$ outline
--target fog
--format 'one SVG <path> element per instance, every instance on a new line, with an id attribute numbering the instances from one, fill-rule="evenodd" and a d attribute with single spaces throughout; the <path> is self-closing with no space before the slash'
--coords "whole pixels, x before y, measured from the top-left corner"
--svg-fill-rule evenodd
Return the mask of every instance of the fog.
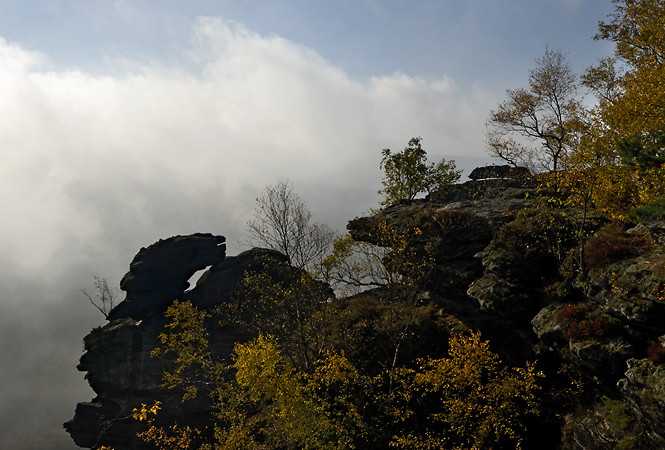
<path id="1" fill-rule="evenodd" d="M 42 448 L 44 441 L 57 442 L 55 449 L 72 444 L 62 438 L 61 424 L 73 417 L 75 404 L 95 396 L 76 367 L 82 352 L 82 337 L 105 320 L 79 290 L 92 288 L 93 276 L 103 277 L 116 286 L 138 250 L 164 237 L 205 231 L 227 236 L 229 255 L 242 251 L 245 223 L 253 215 L 254 201 L 266 185 L 289 179 L 316 219 L 342 231 L 347 221 L 379 203 L 381 148 L 402 149 L 411 137 L 420 136 L 432 160 L 445 156 L 467 170 L 487 162 L 483 140 L 485 116 L 498 99 L 476 84 L 462 90 L 453 78 L 425 79 L 399 72 L 358 82 L 311 49 L 277 36 L 260 36 L 238 23 L 219 18 L 200 18 L 191 30 L 191 39 L 178 58 L 179 63 L 123 58 L 107 61 L 108 73 L 92 73 L 78 67 L 63 67 L 47 56 L 0 38 L 0 146 L 4 158 L 0 167 L 0 200 L 4 208 L 0 228 L 1 335 L 0 448 Z"/>

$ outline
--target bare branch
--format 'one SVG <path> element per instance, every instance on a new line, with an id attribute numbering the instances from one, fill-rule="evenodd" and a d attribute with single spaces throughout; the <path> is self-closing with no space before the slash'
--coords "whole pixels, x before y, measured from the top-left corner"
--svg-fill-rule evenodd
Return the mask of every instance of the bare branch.
<path id="1" fill-rule="evenodd" d="M 315 271 L 315 267 L 323 262 L 336 236 L 335 232 L 325 225 L 311 222 L 311 214 L 307 207 L 294 190 L 291 181 L 281 182 L 274 186 L 270 185 L 266 187 L 261 197 L 256 199 L 255 217 L 246 222 L 250 238 L 245 245 L 268 248 L 279 251 L 288 257 L 292 265 L 304 270 Z"/>
<path id="2" fill-rule="evenodd" d="M 555 172 L 559 170 L 561 160 L 574 149 L 579 142 L 579 135 L 585 131 L 584 110 L 580 100 L 576 98 L 577 88 L 576 77 L 562 52 L 547 49 L 544 56 L 536 60 L 536 68 L 530 71 L 528 89 L 507 90 L 507 99 L 495 110 L 491 111 L 487 126 L 487 143 L 490 154 L 515 166 L 522 165 L 535 172 L 548 171 Z"/>
<path id="3" fill-rule="evenodd" d="M 93 306 L 103 314 L 106 319 L 108 315 L 113 308 L 116 300 L 119 295 L 119 290 L 116 288 L 111 288 L 105 278 L 100 278 L 96 276 L 93 276 L 96 293 L 94 296 L 88 293 L 85 289 L 81 289 L 81 291 Z"/>

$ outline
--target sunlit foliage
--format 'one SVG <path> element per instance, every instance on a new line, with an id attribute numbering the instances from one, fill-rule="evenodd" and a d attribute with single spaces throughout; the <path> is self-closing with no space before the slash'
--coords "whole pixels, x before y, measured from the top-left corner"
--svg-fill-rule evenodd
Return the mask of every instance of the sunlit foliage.
<path id="1" fill-rule="evenodd" d="M 426 357 L 411 365 L 398 367 L 387 365 L 371 374 L 359 368 L 342 353 L 330 347 L 312 362 L 312 371 L 297 367 L 291 363 L 277 337 L 263 333 L 249 342 L 236 344 L 231 363 L 225 365 L 218 361 L 216 370 L 209 372 L 198 370 L 197 380 L 183 376 L 193 367 L 200 369 L 210 364 L 203 322 L 204 315 L 187 303 L 178 303 L 169 309 L 170 324 L 162 339 L 166 347 L 180 354 L 174 375 L 164 378 L 172 386 L 204 382 L 215 407 L 213 414 L 214 440 L 203 444 L 201 430 L 175 424 L 167 428 L 153 426 L 150 417 L 158 412 L 159 404 L 137 408 L 134 412 L 136 420 L 148 420 L 150 427 L 139 436 L 159 448 L 250 449 L 323 449 L 384 448 L 388 445 L 397 448 L 506 448 L 518 448 L 524 434 L 521 419 L 538 412 L 537 385 L 538 374 L 532 365 L 514 369 L 507 369 L 477 333 L 451 337 L 447 356 L 439 359 Z M 183 390 L 189 395 L 201 395 L 202 391 Z"/>
<path id="2" fill-rule="evenodd" d="M 530 71 L 528 88 L 520 88 L 507 91 L 507 99 L 491 112 L 487 125 L 487 141 L 490 153 L 514 166 L 526 166 L 533 172 L 556 172 L 561 169 L 561 161 L 569 154 L 577 149 L 581 137 L 586 127 L 585 111 L 577 95 L 577 84 L 576 77 L 562 52 L 547 48 L 544 56 L 536 60 L 536 68 Z"/>
<path id="3" fill-rule="evenodd" d="M 663 59 L 665 52 L 665 3 L 661 0 L 614 0 L 615 10 L 609 22 L 601 22 L 595 38 L 609 40 L 615 44 L 615 58 L 602 59 L 596 66 L 589 68 L 583 77 L 583 82 L 598 96 L 599 104 L 592 114 L 594 125 L 581 148 L 579 160 L 585 162 L 588 167 L 595 163 L 597 183 L 592 196 L 595 204 L 611 218 L 626 220 L 630 207 L 654 201 L 665 196 L 665 180 L 662 171 L 665 160 L 665 113 L 665 67 Z"/>
<path id="4" fill-rule="evenodd" d="M 167 310 L 165 314 L 168 321 L 165 332 L 158 335 L 162 345 L 152 351 L 152 356 L 175 355 L 174 370 L 164 372 L 163 377 L 164 386 L 172 388 L 180 385 L 184 390 L 183 401 L 197 396 L 199 386 L 208 384 L 200 381 L 201 378 L 213 381 L 218 381 L 222 379 L 224 372 L 224 367 L 222 363 L 214 359 L 211 353 L 205 323 L 208 314 L 195 308 L 190 302 L 182 302 L 175 301 Z"/>
<path id="5" fill-rule="evenodd" d="M 325 284 L 312 278 L 307 272 L 294 268 L 287 263 L 278 261 L 273 258 L 267 257 L 258 262 L 259 267 L 244 274 L 237 292 L 230 302 L 220 305 L 219 312 L 223 321 L 245 327 L 255 333 L 263 333 L 277 337 L 282 345 L 284 353 L 295 367 L 311 370 L 313 361 L 317 359 L 325 349 L 328 334 L 326 327 L 330 310 L 330 301 L 334 295 L 331 289 Z"/>
<path id="6" fill-rule="evenodd" d="M 541 375 L 530 363 L 524 368 L 509 370 L 502 366 L 498 356 L 490 351 L 488 343 L 481 340 L 480 333 L 472 333 L 467 336 L 455 336 L 450 339 L 448 358 L 422 360 L 417 369 L 405 369 L 401 371 L 401 381 L 404 385 L 403 392 L 408 405 L 417 401 L 422 408 L 405 409 L 401 415 L 405 421 L 415 421 L 418 427 L 411 426 L 391 442 L 391 447 L 407 449 L 459 449 L 520 448 L 525 430 L 523 420 L 526 414 L 537 414 L 539 409 L 536 396 L 538 379 Z"/>

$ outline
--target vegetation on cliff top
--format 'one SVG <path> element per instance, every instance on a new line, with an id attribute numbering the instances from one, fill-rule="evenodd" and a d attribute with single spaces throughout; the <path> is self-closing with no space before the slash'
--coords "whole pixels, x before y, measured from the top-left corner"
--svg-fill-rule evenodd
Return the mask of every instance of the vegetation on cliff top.
<path id="1" fill-rule="evenodd" d="M 199 311 L 187 302 L 176 302 L 165 312 L 169 321 L 155 355 L 174 354 L 176 363 L 164 376 L 165 386 L 179 390 L 184 402 L 207 397 L 212 405 L 209 423 L 193 428 L 175 423 L 170 429 L 151 424 L 157 405 L 137 406 L 136 416 L 149 424 L 139 437 L 158 448 L 263 449 L 435 449 L 581 448 L 601 430 L 605 442 L 597 448 L 647 449 L 661 438 L 657 423 L 665 414 L 659 386 L 664 359 L 659 318 L 665 299 L 665 249 L 645 224 L 629 230 L 628 220 L 647 222 L 664 219 L 665 109 L 665 3 L 642 0 L 613 0 L 617 8 L 609 23 L 600 22 L 598 38 L 616 43 L 616 58 L 603 60 L 577 80 L 561 52 L 548 49 L 530 74 L 528 89 L 508 90 L 508 99 L 490 113 L 487 142 L 494 155 L 514 165 L 526 165 L 534 171 L 532 207 L 517 212 L 504 224 L 464 211 L 446 211 L 431 205 L 390 216 L 378 214 L 364 225 L 362 240 L 346 236 L 334 242 L 326 227 L 309 224 L 310 215 L 287 183 L 268 188 L 259 202 L 258 217 L 249 223 L 255 239 L 289 255 L 296 266 L 266 259 L 263 270 L 246 274 L 234 299 L 211 312 Z M 383 150 L 383 206 L 448 188 L 460 178 L 453 162 L 428 163 L 419 138 L 413 138 L 402 153 Z M 481 233 L 490 244 L 477 257 L 483 266 L 458 267 L 478 276 L 466 292 L 442 289 L 442 266 L 475 247 L 464 241 L 450 254 L 450 241 L 464 230 Z M 229 361 L 212 358 L 205 323 L 211 316 L 224 326 L 241 326 L 255 338 L 237 343 Z M 497 316 L 489 318 L 481 313 L 459 320 L 469 295 Z M 598 106 L 587 110 L 577 92 L 585 86 L 597 95 Z M 508 340 L 522 338 L 530 350 L 524 354 L 505 347 Z M 623 388 L 615 386 L 631 360 Z M 322 249 L 332 249 L 324 259 Z"/>

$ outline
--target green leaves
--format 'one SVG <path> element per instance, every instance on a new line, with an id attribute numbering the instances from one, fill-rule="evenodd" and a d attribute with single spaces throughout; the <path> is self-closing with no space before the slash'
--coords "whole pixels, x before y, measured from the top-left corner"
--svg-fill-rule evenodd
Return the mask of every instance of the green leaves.
<path id="1" fill-rule="evenodd" d="M 385 187 L 377 192 L 386 198 L 380 203 L 384 206 L 388 206 L 399 200 L 412 200 L 421 192 L 433 192 L 447 189 L 459 180 L 461 172 L 457 170 L 454 161 L 447 161 L 443 159 L 437 164 L 427 162 L 427 153 L 421 148 L 421 137 L 410 139 L 407 147 L 402 152 L 392 153 L 390 149 L 383 149 L 383 158 L 380 165 L 385 174 L 381 184 Z"/>

